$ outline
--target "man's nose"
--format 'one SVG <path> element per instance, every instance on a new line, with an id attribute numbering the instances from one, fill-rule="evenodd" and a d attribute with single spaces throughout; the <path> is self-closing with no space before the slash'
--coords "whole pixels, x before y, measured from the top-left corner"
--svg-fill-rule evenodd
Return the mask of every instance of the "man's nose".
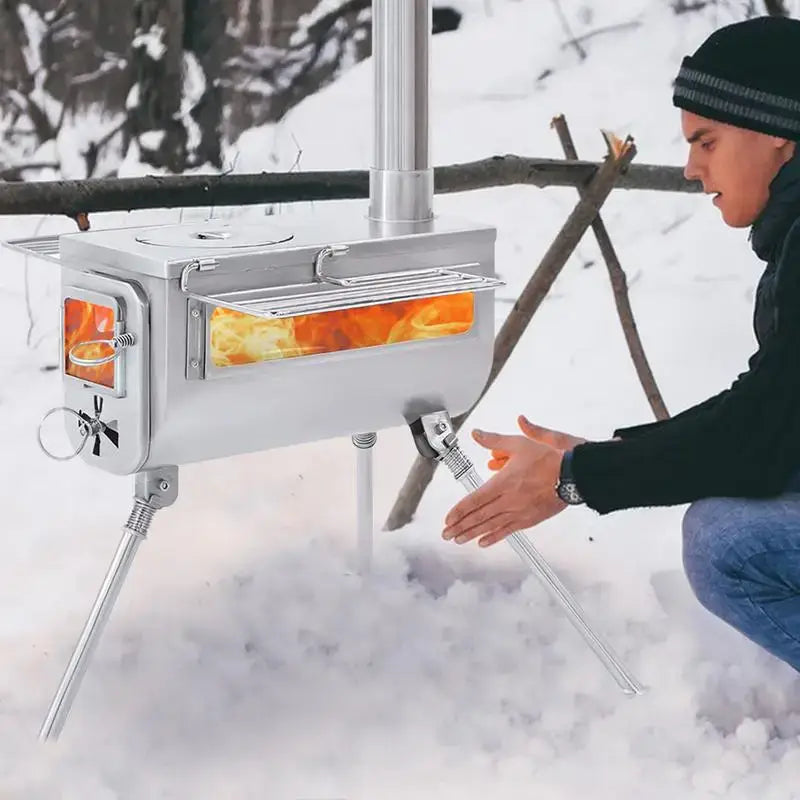
<path id="1" fill-rule="evenodd" d="M 684 168 L 684 175 L 687 180 L 700 180 L 701 178 L 700 170 L 694 161 L 691 156 L 687 160 L 686 166 Z"/>

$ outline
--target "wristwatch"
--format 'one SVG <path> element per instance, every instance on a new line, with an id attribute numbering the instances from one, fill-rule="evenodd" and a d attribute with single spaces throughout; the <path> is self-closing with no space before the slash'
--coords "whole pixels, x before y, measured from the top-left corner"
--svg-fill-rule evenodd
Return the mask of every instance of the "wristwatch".
<path id="1" fill-rule="evenodd" d="M 571 450 L 565 452 L 562 459 L 560 471 L 559 480 L 555 488 L 558 496 L 561 500 L 569 505 L 579 505 L 585 502 L 576 485 L 572 470 L 572 458 L 573 454 Z"/>

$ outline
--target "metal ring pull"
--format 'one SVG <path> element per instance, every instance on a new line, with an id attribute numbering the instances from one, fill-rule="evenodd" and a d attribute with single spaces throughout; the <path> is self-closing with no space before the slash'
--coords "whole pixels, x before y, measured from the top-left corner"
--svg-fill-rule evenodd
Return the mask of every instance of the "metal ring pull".
<path id="1" fill-rule="evenodd" d="M 39 446 L 44 453 L 49 457 L 58 461 L 65 461 L 73 459 L 81 453 L 90 437 L 96 433 L 93 425 L 72 408 L 66 407 L 57 407 L 49 410 L 40 423 L 37 432 L 37 437 Z M 45 446 L 42 440 L 42 428 L 46 420 L 53 414 L 58 411 L 62 411 L 70 413 L 77 417 L 79 424 L 79 430 L 83 438 L 79 446 L 72 454 L 65 456 L 56 455 L 48 450 Z M 97 420 L 98 425 L 103 425 Z"/>
<path id="2" fill-rule="evenodd" d="M 124 349 L 134 345 L 136 341 L 135 335 L 131 333 L 125 333 L 110 339 L 103 339 L 80 342 L 74 345 L 70 350 L 68 354 L 68 358 L 71 363 L 78 366 L 87 367 L 96 367 L 109 363 L 118 359 Z M 102 344 L 111 347 L 114 352 L 110 356 L 106 356 L 101 358 L 87 359 L 75 356 L 74 352 L 77 348 L 87 346 L 93 344 Z"/>

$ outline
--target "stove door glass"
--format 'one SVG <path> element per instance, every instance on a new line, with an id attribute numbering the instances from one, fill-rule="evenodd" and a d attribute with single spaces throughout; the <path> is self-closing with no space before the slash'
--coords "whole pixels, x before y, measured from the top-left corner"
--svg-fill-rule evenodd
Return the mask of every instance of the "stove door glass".
<path id="1" fill-rule="evenodd" d="M 267 319 L 216 306 L 210 314 L 209 329 L 211 364 L 218 369 L 280 359 L 306 356 L 464 334 L 472 328 L 475 318 L 473 293 L 452 294 L 278 319 Z"/>
<path id="2" fill-rule="evenodd" d="M 90 383 L 110 388 L 115 388 L 115 374 L 116 364 L 113 360 L 98 366 L 85 366 L 76 364 L 69 358 L 70 350 L 77 359 L 89 361 L 106 359 L 114 353 L 110 345 L 104 344 L 102 340 L 110 340 L 114 336 L 117 317 L 116 309 L 81 299 L 66 297 L 63 304 L 63 365 L 66 374 Z"/>

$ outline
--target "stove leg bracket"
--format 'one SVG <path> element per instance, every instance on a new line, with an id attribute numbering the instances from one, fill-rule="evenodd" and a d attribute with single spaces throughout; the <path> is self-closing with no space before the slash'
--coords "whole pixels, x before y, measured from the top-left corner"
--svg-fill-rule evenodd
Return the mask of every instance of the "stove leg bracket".
<path id="1" fill-rule="evenodd" d="M 540 581 L 544 587 L 562 608 L 571 622 L 626 695 L 637 695 L 645 693 L 645 689 L 620 661 L 611 649 L 589 625 L 583 611 L 556 574 L 523 533 L 514 531 L 505 539 L 522 561 Z M 410 424 L 416 447 L 423 457 L 435 459 L 445 464 L 456 479 L 470 493 L 484 484 L 468 456 L 461 450 L 451 418 L 445 410 L 424 415 Z"/>
<path id="2" fill-rule="evenodd" d="M 123 534 L 90 613 L 52 702 L 39 734 L 40 740 L 44 741 L 57 739 L 65 723 L 94 649 L 97 644 L 141 542 L 145 539 L 155 512 L 174 503 L 178 493 L 178 467 L 164 467 L 137 473 L 135 477 L 135 492 L 133 508 L 123 530 Z"/>

